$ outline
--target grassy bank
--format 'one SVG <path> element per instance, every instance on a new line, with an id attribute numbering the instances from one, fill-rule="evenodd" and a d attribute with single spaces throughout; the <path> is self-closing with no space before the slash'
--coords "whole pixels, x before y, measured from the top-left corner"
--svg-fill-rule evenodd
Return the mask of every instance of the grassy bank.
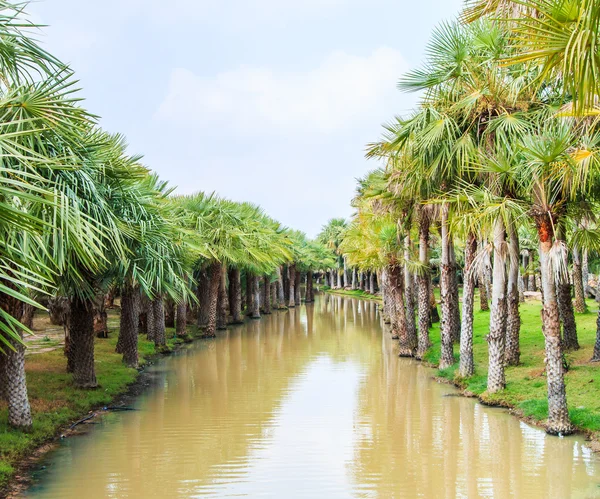
<path id="1" fill-rule="evenodd" d="M 482 402 L 516 409 L 519 414 L 536 422 L 543 423 L 548 414 L 546 378 L 544 368 L 544 339 L 541 329 L 541 303 L 534 299 L 520 305 L 522 323 L 520 340 L 521 356 L 521 365 L 506 368 L 507 388 L 501 392 L 491 395 L 486 394 L 488 358 L 487 342 L 485 338 L 489 330 L 489 311 L 481 311 L 479 307 L 479 298 L 476 294 L 476 307 L 474 315 L 474 356 L 476 367 L 475 375 L 467 379 L 458 378 L 458 363 L 447 369 L 437 371 L 438 376 L 454 383 L 461 388 L 479 397 Z M 565 353 L 569 369 L 566 376 L 567 395 L 571 419 L 580 430 L 591 434 L 594 440 L 600 440 L 600 364 L 588 362 L 592 356 L 595 339 L 598 304 L 592 300 L 588 300 L 589 312 L 582 314 L 575 314 L 578 328 L 578 337 L 581 348 L 577 351 Z M 424 360 L 436 367 L 439 362 L 441 348 L 440 327 L 436 323 L 429 332 L 433 345 Z M 360 291 L 326 290 L 330 293 L 372 299 L 381 299 Z M 458 345 L 454 346 L 456 362 L 458 362 Z"/>
<path id="2" fill-rule="evenodd" d="M 332 294 L 364 299 L 377 301 L 381 301 L 381 296 L 377 294 L 378 295 L 373 295 L 369 293 L 359 290 L 353 290 L 337 289 L 333 290 L 327 286 L 321 286 L 319 289 L 327 293 Z"/>
<path id="3" fill-rule="evenodd" d="M 521 362 L 519 366 L 505 368 L 507 385 L 505 390 L 492 395 L 486 393 L 486 385 L 488 361 L 487 343 L 485 339 L 489 328 L 489 312 L 479 310 L 477 297 L 474 318 L 474 356 L 476 367 L 475 375 L 467 379 L 460 379 L 457 374 L 458 364 L 444 370 L 438 370 L 439 376 L 454 382 L 462 388 L 480 397 L 482 402 L 514 408 L 524 416 L 541 423 L 547 418 L 548 412 L 544 357 L 544 339 L 541 329 L 541 303 L 536 300 L 520 304 L 522 324 L 520 340 Z M 589 312 L 582 314 L 575 314 L 578 328 L 578 336 L 581 349 L 565 353 L 569 369 L 566 375 L 567 395 L 570 415 L 573 422 L 580 430 L 593 434 L 595 440 L 600 439 L 600 364 L 588 362 L 592 356 L 596 332 L 596 321 L 598 306 L 595 302 L 588 300 Z M 435 324 L 431 331 L 433 346 L 427 355 L 425 360 L 437 366 L 440 356 L 440 335 L 439 324 Z M 458 346 L 455 346 L 455 356 L 458 362 Z"/>
<path id="4" fill-rule="evenodd" d="M 96 357 L 96 374 L 100 387 L 95 390 L 83 390 L 75 388 L 71 380 L 71 375 L 65 372 L 66 362 L 62 348 L 26 355 L 26 367 L 28 390 L 33 416 L 33 430 L 29 433 L 24 433 L 10 429 L 7 424 L 7 410 L 5 402 L 0 402 L 0 491 L 14 474 L 16 464 L 38 447 L 50 440 L 65 426 L 85 415 L 92 410 L 110 403 L 115 397 L 126 392 L 129 385 L 134 382 L 139 374 L 137 370 L 125 367 L 122 363 L 120 354 L 114 353 L 118 335 L 116 311 L 110 311 L 109 325 L 113 324 L 109 339 L 96 339 L 95 353 Z M 154 344 L 145 339 L 145 335 L 140 335 L 139 340 L 139 352 L 141 363 L 155 354 Z M 167 329 L 168 337 L 172 337 L 174 329 Z M 176 341 L 171 338 L 168 344 L 175 347 Z M 38 335 L 43 338 L 44 334 L 41 330 Z"/>

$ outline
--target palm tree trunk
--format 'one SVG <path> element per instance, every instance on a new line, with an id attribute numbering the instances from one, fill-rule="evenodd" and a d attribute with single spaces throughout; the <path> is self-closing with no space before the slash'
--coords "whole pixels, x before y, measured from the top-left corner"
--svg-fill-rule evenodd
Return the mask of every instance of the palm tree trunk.
<path id="1" fill-rule="evenodd" d="M 580 348 L 578 343 L 577 328 L 575 320 L 571 291 L 571 285 L 568 281 L 568 276 L 562 276 L 557 287 L 558 295 L 559 315 L 563 328 L 563 341 L 562 346 L 564 350 L 576 350 Z"/>
<path id="2" fill-rule="evenodd" d="M 295 302 L 299 307 L 301 304 L 301 286 L 302 274 L 300 270 L 296 269 L 295 282 Z"/>
<path id="3" fill-rule="evenodd" d="M 356 268 L 353 268 L 352 271 L 352 281 L 351 287 L 352 285 L 352 290 L 354 290 L 358 289 L 358 279 L 357 272 Z"/>
<path id="4" fill-rule="evenodd" d="M 529 291 L 536 291 L 535 272 L 534 267 L 533 252 L 530 250 L 528 250 L 528 268 L 529 266 L 528 281 L 529 281 L 528 288 Z"/>
<path id="5" fill-rule="evenodd" d="M 138 334 L 140 303 L 140 292 L 139 288 L 127 284 L 122 287 L 121 294 L 121 307 L 119 337 L 116 351 L 123 354 L 123 362 L 129 367 L 138 368 Z"/>
<path id="6" fill-rule="evenodd" d="M 73 379 L 76 386 L 80 388 L 96 388 L 98 385 L 95 374 L 94 359 L 94 343 L 95 337 L 93 319 L 93 304 L 92 300 L 85 300 L 78 297 L 72 297 L 69 318 L 69 325 L 70 343 L 69 348 L 73 361 Z"/>
<path id="7" fill-rule="evenodd" d="M 487 387 L 488 393 L 495 393 L 505 388 L 505 348 L 507 313 L 507 301 L 506 292 L 507 288 L 506 271 L 506 255 L 505 228 L 502 219 L 498 218 L 494 223 L 494 252 L 492 288 L 492 303 L 490 317 L 490 327 L 488 337 L 489 361 Z"/>
<path id="8" fill-rule="evenodd" d="M 465 247 L 465 261 L 463 279 L 463 295 L 462 316 L 460 346 L 460 354 L 459 373 L 461 377 L 466 378 L 472 376 L 474 372 L 473 343 L 473 323 L 475 275 L 472 268 L 477 248 L 477 240 L 475 234 L 469 232 Z"/>
<path id="9" fill-rule="evenodd" d="M 440 292 L 442 309 L 441 332 L 441 355 L 438 368 L 443 369 L 449 367 L 454 363 L 453 348 L 453 322 L 455 319 L 455 315 L 452 305 L 451 289 L 452 283 L 451 277 L 452 267 L 450 254 L 451 248 L 450 238 L 448 225 L 449 209 L 448 203 L 442 204 L 441 237 Z"/>
<path id="10" fill-rule="evenodd" d="M 291 264 L 288 269 L 289 273 L 289 284 L 288 307 L 290 308 L 294 308 L 296 304 L 295 301 L 295 296 L 296 270 L 295 264 Z"/>
<path id="11" fill-rule="evenodd" d="M 371 271 L 369 277 L 369 293 L 373 295 L 377 294 L 376 293 L 376 273 L 373 271 Z"/>
<path id="12" fill-rule="evenodd" d="M 305 303 L 310 303 L 314 302 L 314 298 L 313 277 L 313 273 L 311 269 L 310 268 L 307 272 L 306 284 L 305 297 Z"/>
<path id="13" fill-rule="evenodd" d="M 251 319 L 260 319 L 260 302 L 261 304 L 260 295 L 260 279 L 257 275 L 252 275 L 251 285 L 253 292 L 252 304 L 251 313 Z"/>
<path id="14" fill-rule="evenodd" d="M 164 349 L 166 346 L 166 333 L 165 322 L 164 303 L 164 299 L 162 295 L 157 295 L 152 302 L 152 306 L 154 314 L 154 323 L 155 327 L 154 334 L 154 338 L 155 348 L 160 349 Z"/>
<path id="15" fill-rule="evenodd" d="M 251 316 L 253 307 L 254 294 L 253 285 L 253 281 L 254 277 L 252 273 L 246 270 L 246 278 L 245 301 L 245 316 Z"/>
<path id="16" fill-rule="evenodd" d="M 282 271 L 281 266 L 278 270 L 277 291 L 277 295 L 278 307 L 279 309 L 283 309 L 287 308 L 285 304 L 285 295 L 283 282 Z"/>
<path id="17" fill-rule="evenodd" d="M 343 288 L 347 288 L 350 287 L 350 279 L 349 272 L 347 266 L 347 260 L 345 256 L 343 258 L 343 277 L 344 281 Z"/>
<path id="18" fill-rule="evenodd" d="M 208 323 L 206 327 L 205 334 L 206 337 L 216 337 L 217 317 L 217 308 L 219 293 L 221 282 L 222 265 L 218 262 L 212 262 L 209 266 L 208 270 L 209 280 L 209 284 L 208 289 L 209 293 L 208 312 Z"/>
<path id="19" fill-rule="evenodd" d="M 227 269 L 224 264 L 221 271 L 219 289 L 218 293 L 217 318 L 217 330 L 225 330 L 227 327 L 227 323 L 229 307 L 229 298 L 227 288 Z"/>
<path id="20" fill-rule="evenodd" d="M 564 381 L 564 371 L 560 332 L 560 318 L 552 262 L 550 256 L 550 252 L 552 248 L 553 232 L 553 224 L 548 215 L 541 215 L 536 218 L 536 222 L 540 244 L 540 263 L 543 301 L 542 318 L 542 328 L 545 339 L 546 367 L 546 376 L 548 388 L 548 413 L 547 432 L 553 434 L 570 434 L 573 429 L 569 419 L 566 394 L 566 389 Z"/>
<path id="21" fill-rule="evenodd" d="M 271 283 L 270 276 L 264 276 L 263 279 L 263 313 L 268 315 L 271 314 Z"/>
<path id="22" fill-rule="evenodd" d="M 591 359 L 591 362 L 600 362 L 600 308 L 598 311 L 596 323 L 596 329 L 597 327 L 596 336 L 596 340 L 594 346 L 593 355 Z"/>
<path id="23" fill-rule="evenodd" d="M 392 298 L 392 328 L 399 341 L 399 356 L 404 357 L 412 357 L 416 349 L 416 336 L 411 338 L 409 335 L 407 320 L 405 299 L 406 295 L 404 269 L 402 265 L 392 265 L 389 270 L 389 274 L 390 290 Z"/>
<path id="24" fill-rule="evenodd" d="M 422 207 L 419 219 L 419 260 L 421 267 L 417 277 L 418 289 L 418 345 L 416 355 L 417 359 L 422 359 L 426 352 L 430 348 L 431 344 L 429 335 L 430 317 L 431 312 L 430 301 L 431 276 L 429 268 L 429 251 L 430 229 L 431 220 L 427 211 Z"/>
<path id="25" fill-rule="evenodd" d="M 509 242 L 509 265 L 507 291 L 507 323 L 506 330 L 505 361 L 507 365 L 518 365 L 520 360 L 520 330 L 521 320 L 519 310 L 519 292 L 518 288 L 519 272 L 519 245 L 518 236 L 513 223 L 511 222 L 508 228 Z"/>
<path id="26" fill-rule="evenodd" d="M 279 308 L 278 295 L 278 286 L 276 281 L 275 281 L 270 284 L 270 294 L 271 306 L 272 310 L 276 310 Z"/>
<path id="27" fill-rule="evenodd" d="M 385 324 L 391 324 L 391 317 L 392 311 L 391 296 L 389 282 L 389 277 L 388 268 L 384 267 L 381 272 L 381 291 L 383 308 L 382 311 L 382 319 Z M 394 331 L 392 331 L 392 336 L 394 335 Z"/>
<path id="28" fill-rule="evenodd" d="M 8 424 L 12 427 L 24 431 L 30 431 L 32 428 L 32 419 L 30 406 L 28 396 L 25 371 L 25 347 L 20 343 L 10 339 L 14 351 L 6 347 L 6 354 L 0 353 L 0 356 L 4 357 L 0 367 L 4 369 L 4 373 L 3 380 L 6 384 L 4 390 L 8 406 Z M 19 333 L 22 340 L 22 332 Z"/>
<path id="29" fill-rule="evenodd" d="M 525 301 L 524 290 L 525 292 L 525 280 L 522 274 L 519 269 L 518 276 L 518 287 L 519 303 L 524 303 Z"/>
<path id="30" fill-rule="evenodd" d="M 198 313 L 198 328 L 206 328 L 208 324 L 209 320 L 210 299 L 209 290 L 210 285 L 208 269 L 204 266 L 199 272 L 197 283 Z"/>
<path id="31" fill-rule="evenodd" d="M 405 241 L 404 260 L 405 258 L 404 275 L 405 301 L 406 305 L 406 325 L 408 342 L 411 352 L 411 356 L 414 356 L 418 345 L 418 341 L 417 330 L 415 322 L 415 303 L 414 282 L 412 275 L 409 268 L 410 251 L 412 244 L 409 233 L 405 237 Z"/>
<path id="32" fill-rule="evenodd" d="M 572 251 L 573 261 L 573 271 L 572 275 L 575 294 L 575 311 L 579 313 L 585 313 L 587 310 L 587 306 L 585 300 L 585 293 L 581 260 L 579 248 L 574 247 Z"/>
<path id="33" fill-rule="evenodd" d="M 21 343 L 14 340 L 10 340 L 14 350 L 5 347 L 5 353 L 0 353 L 1 360 L 0 365 L 0 381 L 3 385 L 0 391 L 0 398 L 6 399 L 8 406 L 8 423 L 11 427 L 29 432 L 32 428 L 32 418 L 27 389 L 25 369 L 25 348 Z M 23 302 L 0 292 L 0 307 L 11 316 L 19 320 L 23 314 Z M 10 283 L 4 280 L 3 284 L 12 287 Z M 22 340 L 22 331 L 18 332 Z"/>
<path id="34" fill-rule="evenodd" d="M 452 315 L 452 339 L 454 343 L 460 343 L 460 323 L 461 325 L 459 302 L 459 290 L 457 270 L 458 268 L 456 261 L 453 238 L 450 236 L 450 262 L 451 266 L 450 283 L 450 292 Z"/>
<path id="35" fill-rule="evenodd" d="M 156 324 L 153 303 L 148 297 L 145 301 L 146 317 L 147 340 L 151 341 L 155 341 L 156 331 Z"/>
<path id="36" fill-rule="evenodd" d="M 176 319 L 175 323 L 176 331 L 176 336 L 179 338 L 188 338 L 187 327 L 187 303 L 183 300 L 176 304 Z"/>
<path id="37" fill-rule="evenodd" d="M 234 267 L 229 270 L 229 293 L 230 301 L 229 306 L 233 324 L 239 324 L 243 323 L 242 309 L 241 288 L 240 272 L 239 268 Z"/>
<path id="38" fill-rule="evenodd" d="M 480 311 L 488 311 L 489 309 L 488 287 L 487 276 L 486 270 L 484 265 L 479 265 L 478 270 L 478 283 L 480 302 Z M 481 241 L 481 251 L 484 251 L 486 245 L 485 241 Z"/>

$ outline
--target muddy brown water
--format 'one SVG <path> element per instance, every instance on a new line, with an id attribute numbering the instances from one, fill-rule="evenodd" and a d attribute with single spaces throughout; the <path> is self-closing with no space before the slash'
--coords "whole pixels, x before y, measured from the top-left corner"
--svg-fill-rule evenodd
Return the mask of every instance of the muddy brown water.
<path id="1" fill-rule="evenodd" d="M 67 439 L 44 460 L 26 497 L 43 499 L 272 497 L 276 498 L 447 498 L 463 497 L 506 498 L 600 498 L 600 458 L 587 449 L 579 437 L 556 438 L 521 422 L 501 409 L 487 408 L 470 399 L 451 396 L 456 390 L 432 381 L 432 370 L 393 354 L 394 343 L 381 327 L 375 303 L 329 295 L 319 296 L 315 304 L 267 316 L 219 334 L 218 339 L 199 342 L 155 366 L 159 379 L 158 387 L 138 399 L 135 411 L 109 415 L 86 436 Z"/>

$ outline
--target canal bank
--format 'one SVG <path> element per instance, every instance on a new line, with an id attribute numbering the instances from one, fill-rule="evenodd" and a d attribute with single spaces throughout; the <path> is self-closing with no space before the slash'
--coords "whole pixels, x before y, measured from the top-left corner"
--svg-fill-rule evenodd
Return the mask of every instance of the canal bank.
<path id="1" fill-rule="evenodd" d="M 123 365 L 121 357 L 115 350 L 118 334 L 118 309 L 110 309 L 108 322 L 111 330 L 109 338 L 97 338 L 95 345 L 96 366 L 99 388 L 94 390 L 84 390 L 74 387 L 70 375 L 65 372 L 65 360 L 62 343 L 50 341 L 44 330 L 36 330 L 35 334 L 43 348 L 26 356 L 26 370 L 28 382 L 28 391 L 33 413 L 33 427 L 29 434 L 7 428 L 6 405 L 0 402 L 0 497 L 11 495 L 27 487 L 31 477 L 30 472 L 44 455 L 56 447 L 62 438 L 81 434 L 89 430 L 98 418 L 113 410 L 129 405 L 139 395 L 153 386 L 156 380 L 147 368 L 165 356 L 155 352 L 154 342 L 148 341 L 144 335 L 140 335 L 138 341 L 140 368 L 136 370 Z M 174 337 L 174 328 L 167 328 L 169 350 L 175 352 L 186 344 Z"/>
<path id="2" fill-rule="evenodd" d="M 595 477 L 600 475 L 597 458 L 583 446 L 581 438 L 553 438 L 520 422 L 503 410 L 481 406 L 471 399 L 453 396 L 455 389 L 431 381 L 431 370 L 411 359 L 401 359 L 389 354 L 396 344 L 381 328 L 376 303 L 323 294 L 315 304 L 277 313 L 229 330 L 213 340 L 198 342 L 151 367 L 158 379 L 156 388 L 143 394 L 135 403 L 135 411 L 112 415 L 87 436 L 62 442 L 58 450 L 48 455 L 27 497 L 70 499 L 85 487 L 88 497 L 187 497 L 272 496 L 303 497 L 326 492 L 328 497 L 394 497 L 400 489 L 403 497 L 437 497 L 443 489 L 457 495 L 478 491 L 499 497 L 518 496 L 547 497 L 588 496 L 598 488 Z"/>
<path id="3" fill-rule="evenodd" d="M 544 342 L 541 326 L 541 302 L 532 298 L 520 304 L 521 322 L 520 344 L 521 362 L 519 366 L 507 366 L 506 371 L 507 386 L 505 390 L 493 395 L 486 394 L 487 374 L 487 344 L 485 339 L 489 329 L 489 311 L 480 311 L 478 297 L 476 294 L 474 317 L 474 358 L 476 367 L 474 376 L 465 380 L 458 376 L 458 345 L 455 346 L 455 365 L 443 370 L 437 369 L 441 352 L 441 337 L 438 323 L 433 325 L 430 331 L 432 346 L 423 360 L 425 364 L 436 369 L 435 380 L 454 385 L 464 396 L 476 398 L 485 405 L 501 407 L 509 410 L 511 414 L 530 424 L 543 428 L 548 414 L 544 358 Z M 577 431 L 588 439 L 589 445 L 596 452 L 600 451 L 600 373 L 597 363 L 591 362 L 596 335 L 597 303 L 593 300 L 588 300 L 588 313 L 575 313 L 580 346 L 578 350 L 566 352 L 565 359 L 568 369 L 565 379 L 571 419 Z M 340 296 L 350 296 L 381 301 L 380 295 L 374 296 L 359 290 L 328 290 L 327 293 Z"/>

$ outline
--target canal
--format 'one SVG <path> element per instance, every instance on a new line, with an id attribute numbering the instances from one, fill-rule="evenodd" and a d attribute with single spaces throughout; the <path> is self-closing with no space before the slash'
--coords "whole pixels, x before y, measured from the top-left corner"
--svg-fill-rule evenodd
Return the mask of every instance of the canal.
<path id="1" fill-rule="evenodd" d="M 591 453 L 580 437 L 556 438 L 523 423 L 502 409 L 484 407 L 471 399 L 456 396 L 454 388 L 432 381 L 433 371 L 412 360 L 399 358 L 394 354 L 395 343 L 382 328 L 376 303 L 337 296 L 319 295 L 315 304 L 276 313 L 220 333 L 216 339 L 198 342 L 152 367 L 158 379 L 157 386 L 137 400 L 134 411 L 110 414 L 86 436 L 67 439 L 45 459 L 26 497 L 44 499 L 257 497 L 282 498 L 450 498 L 461 497 L 574 498 L 600 497 L 600 459 Z"/>

